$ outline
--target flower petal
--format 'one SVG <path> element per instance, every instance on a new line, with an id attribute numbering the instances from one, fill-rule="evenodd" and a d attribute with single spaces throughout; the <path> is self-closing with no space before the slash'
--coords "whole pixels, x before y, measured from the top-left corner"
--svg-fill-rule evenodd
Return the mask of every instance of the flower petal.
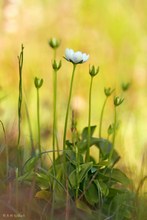
<path id="1" fill-rule="evenodd" d="M 74 53 L 72 59 L 72 60 L 74 63 L 78 63 L 82 61 L 83 60 L 82 55 L 83 54 L 79 51 L 78 51 Z"/>
<path id="2" fill-rule="evenodd" d="M 88 59 L 89 57 L 90 56 L 85 53 L 83 53 L 83 62 L 86 62 Z"/>
<path id="3" fill-rule="evenodd" d="M 74 51 L 72 49 L 68 49 L 68 47 L 65 51 L 65 58 L 70 61 L 71 59 L 72 61 L 72 55 L 73 57 Z"/>

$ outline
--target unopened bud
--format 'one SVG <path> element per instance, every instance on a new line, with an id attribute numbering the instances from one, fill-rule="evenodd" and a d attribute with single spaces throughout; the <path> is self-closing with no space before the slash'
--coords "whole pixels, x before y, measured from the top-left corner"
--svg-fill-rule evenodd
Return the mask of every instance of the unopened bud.
<path id="1" fill-rule="evenodd" d="M 107 97 L 111 95 L 114 91 L 116 89 L 111 89 L 109 86 L 108 88 L 104 88 L 104 92 Z"/>
<path id="2" fill-rule="evenodd" d="M 114 97 L 114 104 L 115 106 L 119 106 L 121 104 L 123 104 L 121 103 L 125 100 L 124 99 L 117 96 L 118 97 Z"/>
<path id="3" fill-rule="evenodd" d="M 98 74 L 99 70 L 99 67 L 95 68 L 95 66 L 93 64 L 92 67 L 89 67 L 89 74 L 93 77 Z"/>
<path id="4" fill-rule="evenodd" d="M 35 77 L 34 82 L 35 86 L 37 89 L 41 88 L 41 87 L 43 83 L 43 79 L 38 79 L 40 78 Z"/>
<path id="5" fill-rule="evenodd" d="M 122 83 L 121 87 L 123 91 L 127 91 L 129 88 L 131 84 L 130 82 L 126 83 Z"/>
<path id="6" fill-rule="evenodd" d="M 55 59 L 54 62 L 52 64 L 53 69 L 57 71 L 61 68 L 62 64 L 61 59 L 58 64 Z"/>
<path id="7" fill-rule="evenodd" d="M 51 48 L 55 49 L 59 47 L 60 45 L 60 41 L 53 37 L 53 38 L 50 39 L 48 43 Z"/>

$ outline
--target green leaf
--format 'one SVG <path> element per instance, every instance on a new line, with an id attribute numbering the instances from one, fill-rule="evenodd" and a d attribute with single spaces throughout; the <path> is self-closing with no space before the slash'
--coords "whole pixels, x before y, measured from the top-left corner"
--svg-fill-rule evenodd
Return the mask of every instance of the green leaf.
<path id="1" fill-rule="evenodd" d="M 87 139 L 88 135 L 88 127 L 85 127 L 82 132 L 82 139 Z M 92 136 L 96 128 L 96 126 L 90 126 L 91 130 L 91 132 L 90 136 Z"/>
<path id="2" fill-rule="evenodd" d="M 109 177 L 117 182 L 118 182 L 124 185 L 128 185 L 131 184 L 131 180 L 120 170 L 115 168 L 111 170 L 109 170 L 107 171 L 106 176 L 110 176 Z"/>
<path id="3" fill-rule="evenodd" d="M 31 171 L 27 172 L 23 175 L 18 177 L 17 180 L 21 182 L 22 181 L 32 181 L 32 179 L 34 176 L 34 172 L 33 171 L 29 172 Z"/>
<path id="4" fill-rule="evenodd" d="M 66 152 L 66 156 L 70 163 L 76 166 L 77 163 L 76 158 L 76 153 L 74 151 L 70 150 Z M 82 155 L 78 155 L 79 157 L 79 163 L 83 163 L 83 159 Z"/>
<path id="5" fill-rule="evenodd" d="M 76 207 L 81 210 L 89 214 L 92 214 L 92 210 L 89 208 L 87 204 L 80 200 L 76 200 Z"/>
<path id="6" fill-rule="evenodd" d="M 82 152 L 86 151 L 88 143 L 88 138 L 87 137 L 89 136 L 86 136 L 85 139 L 80 140 L 78 143 L 78 148 L 80 152 Z M 91 137 L 90 140 L 90 147 L 94 145 L 98 146 L 96 145 L 98 144 L 100 139 L 98 138 Z"/>
<path id="7" fill-rule="evenodd" d="M 101 193 L 105 196 L 107 196 L 109 193 L 109 189 L 107 185 L 100 179 L 100 180 L 95 179 L 94 181 L 98 188 Z"/>
<path id="8" fill-rule="evenodd" d="M 48 189 L 50 186 L 50 179 L 48 175 L 41 173 L 36 173 L 36 178 L 35 176 L 37 184 L 42 190 Z"/>
<path id="9" fill-rule="evenodd" d="M 38 161 L 40 157 L 39 156 L 35 156 L 30 158 L 25 162 L 23 169 L 26 171 L 24 172 L 28 172 L 34 169 L 36 164 L 37 164 Z"/>
<path id="10" fill-rule="evenodd" d="M 106 139 L 100 138 L 98 142 L 96 144 L 99 148 L 103 156 L 108 155 L 110 152 L 112 148 L 112 143 Z"/>
<path id="11" fill-rule="evenodd" d="M 40 190 L 42 191 L 38 191 L 35 196 L 37 198 L 42 199 L 48 202 L 50 198 L 51 194 L 49 191 L 45 190 Z"/>
<path id="12" fill-rule="evenodd" d="M 82 181 L 86 176 L 89 170 L 92 168 L 93 164 L 92 162 L 88 162 L 88 163 L 83 164 L 79 166 L 78 180 L 77 177 L 76 169 L 73 170 L 69 176 L 69 180 L 72 187 L 76 187 L 77 185 L 78 184 L 82 182 Z"/>
<path id="13" fill-rule="evenodd" d="M 99 195 L 98 188 L 94 181 L 89 184 L 90 180 L 91 179 L 87 178 L 84 183 L 85 192 L 84 196 L 85 194 L 85 198 L 90 205 L 96 205 L 94 204 L 98 203 L 99 199 Z"/>

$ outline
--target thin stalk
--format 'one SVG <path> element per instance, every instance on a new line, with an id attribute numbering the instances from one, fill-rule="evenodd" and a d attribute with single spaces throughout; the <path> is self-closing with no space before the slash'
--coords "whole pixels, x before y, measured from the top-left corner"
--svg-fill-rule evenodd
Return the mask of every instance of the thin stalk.
<path id="1" fill-rule="evenodd" d="M 17 146 L 17 160 L 18 174 L 20 173 L 22 161 L 21 163 L 21 157 L 22 155 L 20 147 L 21 130 L 21 116 L 22 100 L 22 76 L 23 60 L 23 48 L 24 50 L 23 44 L 21 48 L 20 56 L 18 56 L 19 70 L 19 89 L 18 104 L 18 131 Z"/>
<path id="2" fill-rule="evenodd" d="M 26 99 L 25 97 L 25 105 L 26 115 L 28 123 L 28 125 L 30 136 L 31 150 L 31 155 L 33 156 L 35 153 L 34 143 L 33 139 L 33 135 L 31 123 L 30 117 L 27 104 Z"/>
<path id="3" fill-rule="evenodd" d="M 54 48 L 54 57 L 53 57 L 55 61 L 56 57 L 56 48 Z"/>
<path id="4" fill-rule="evenodd" d="M 107 96 L 103 104 L 100 117 L 99 131 L 99 138 L 103 137 L 102 136 L 101 134 L 102 132 L 102 124 L 103 120 L 104 110 L 106 105 L 107 99 L 108 101 L 108 96 Z"/>
<path id="5" fill-rule="evenodd" d="M 58 157 L 59 155 L 58 139 L 57 134 L 57 111 L 56 107 L 57 99 L 57 70 L 54 70 L 53 75 L 53 163 L 54 173 L 54 177 L 56 177 L 56 172 L 55 159 L 56 145 L 57 147 Z M 56 185 L 55 178 L 53 181 L 53 195 L 52 199 L 51 214 L 51 220 L 53 219 L 54 213 L 55 197 L 54 192 Z M 56 49 L 54 49 L 54 61 L 56 58 Z"/>
<path id="6" fill-rule="evenodd" d="M 55 152 L 56 148 L 54 147 L 56 147 L 56 143 L 57 139 L 56 140 L 57 134 L 57 120 L 56 122 L 57 114 L 56 108 L 57 94 L 57 72 L 55 69 L 54 74 L 53 78 L 54 76 L 53 82 L 54 86 L 53 84 L 54 88 L 53 99 L 53 164 L 55 161 Z"/>
<path id="7" fill-rule="evenodd" d="M 89 108 L 88 123 L 88 142 L 86 156 L 85 161 L 88 162 L 89 161 L 90 153 L 90 145 L 91 131 L 91 99 L 92 91 L 93 77 L 91 76 L 90 86 L 89 93 Z"/>
<path id="8" fill-rule="evenodd" d="M 112 146 L 109 156 L 109 162 L 111 162 L 111 159 L 113 154 L 115 142 L 116 132 L 116 127 L 117 117 L 116 110 L 116 106 L 114 106 L 114 128 L 112 140 Z"/>
<path id="9" fill-rule="evenodd" d="M 72 125 L 71 129 L 72 133 L 72 138 L 73 148 L 75 149 L 76 157 L 76 200 L 78 199 L 79 187 L 79 155 L 78 146 L 76 142 L 77 142 L 78 134 L 77 135 L 76 123 L 74 111 L 72 111 Z"/>
<path id="10" fill-rule="evenodd" d="M 7 141 L 5 128 L 3 122 L 0 120 L 1 125 L 3 130 L 4 136 L 5 147 L 6 159 L 6 175 L 8 179 L 9 165 L 9 155 Z"/>
<path id="11" fill-rule="evenodd" d="M 65 121 L 64 128 L 63 143 L 63 153 L 65 153 L 65 149 L 66 141 L 67 128 L 68 118 L 70 105 L 72 93 L 73 83 L 75 73 L 76 65 L 77 64 L 73 64 L 73 68 L 71 81 L 70 86 L 70 90 L 69 94 L 67 107 Z"/>
<path id="12" fill-rule="evenodd" d="M 77 144 L 75 145 L 76 151 L 76 179 L 77 183 L 76 190 L 76 201 L 78 199 L 79 189 L 79 158 L 78 145 Z"/>
<path id="13" fill-rule="evenodd" d="M 40 135 L 40 105 L 39 92 L 39 88 L 37 88 L 37 120 L 38 134 L 38 149 L 40 157 L 41 157 L 41 150 Z"/>
<path id="14" fill-rule="evenodd" d="M 21 136 L 21 115 L 22 99 L 22 75 L 23 59 L 23 50 L 24 48 L 22 44 L 22 46 L 20 56 L 18 56 L 19 68 L 19 90 L 18 105 L 18 134 L 17 145 L 19 149 L 20 138 Z"/>
<path id="15" fill-rule="evenodd" d="M 15 184 L 16 188 L 16 201 L 15 199 L 16 207 L 17 212 L 19 209 L 19 203 L 18 198 L 19 200 L 19 195 L 18 186 L 19 188 L 18 183 L 18 178 L 19 176 L 18 169 L 17 167 L 15 172 L 16 178 L 16 186 Z"/>
<path id="16" fill-rule="evenodd" d="M 53 104 L 54 108 L 53 113 L 53 161 L 55 161 L 55 148 L 57 148 L 57 153 L 59 157 L 59 146 L 58 142 L 57 129 L 57 112 L 56 108 L 57 98 L 57 70 L 54 70 L 53 75 Z M 57 51 L 55 47 L 54 50 L 53 59 L 55 62 L 56 58 L 56 51 Z"/>
<path id="17" fill-rule="evenodd" d="M 65 175 L 66 189 L 67 190 L 66 195 L 66 201 L 65 220 L 68 220 L 69 218 L 69 199 L 68 184 L 67 174 L 66 171 L 67 171 L 66 164 L 65 150 L 66 144 L 66 138 L 67 130 L 68 118 L 70 105 L 72 93 L 73 84 L 75 72 L 76 66 L 76 64 L 73 64 L 73 68 L 72 75 L 71 79 L 70 88 L 69 94 L 67 107 L 65 121 L 64 128 L 63 143 L 63 163 Z"/>

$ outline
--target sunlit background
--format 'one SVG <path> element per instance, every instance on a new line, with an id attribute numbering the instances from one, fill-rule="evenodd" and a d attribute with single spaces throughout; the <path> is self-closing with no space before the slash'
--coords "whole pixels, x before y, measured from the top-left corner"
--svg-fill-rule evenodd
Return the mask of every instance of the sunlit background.
<path id="1" fill-rule="evenodd" d="M 66 0 L 0 0 L 0 119 L 4 124 L 9 141 L 11 142 L 17 133 L 17 108 L 18 86 L 18 61 L 17 57 L 20 52 L 22 42 L 25 48 L 24 51 L 23 87 L 26 100 L 33 130 L 34 142 L 37 142 L 36 133 L 36 95 L 34 85 L 34 77 L 36 76 L 44 79 L 44 84 L 40 91 L 41 109 L 42 145 L 47 148 L 51 148 L 52 112 L 52 71 L 51 64 L 53 57 L 53 51 L 48 45 L 48 41 L 51 37 L 55 37 L 61 40 L 61 46 L 57 52 L 57 56 L 58 60 L 62 59 L 62 68 L 58 74 L 58 121 L 59 139 L 62 139 L 64 119 L 72 67 L 72 65 L 63 59 L 65 48 L 71 48 L 75 50 L 80 50 L 89 54 L 90 58 L 87 63 L 78 66 L 77 68 L 72 101 L 72 106 L 77 113 L 77 127 L 80 132 L 83 126 L 87 126 L 88 104 L 88 92 L 90 79 L 89 74 L 89 64 L 99 66 L 100 70 L 99 75 L 95 77 L 93 86 L 92 109 L 92 124 L 99 125 L 100 112 L 105 97 L 103 91 L 104 87 L 109 87 L 116 88 L 115 94 L 124 96 L 125 100 L 122 106 L 118 107 L 118 118 L 121 122 L 116 142 L 116 146 L 122 157 L 123 163 L 134 167 L 140 167 L 141 159 L 147 150 L 147 46 L 147 2 L 144 0 L 86 0 L 76 0 L 72 1 Z M 109 124 L 113 122 L 113 110 L 112 99 L 110 99 L 106 107 L 103 126 L 103 136 L 106 137 Z M 25 108 L 23 105 L 23 117 L 22 122 L 23 130 L 22 145 L 26 147 L 29 142 L 29 134 Z M 128 92 L 122 94 L 121 88 L 121 84 L 131 82 L 131 86 Z"/>

